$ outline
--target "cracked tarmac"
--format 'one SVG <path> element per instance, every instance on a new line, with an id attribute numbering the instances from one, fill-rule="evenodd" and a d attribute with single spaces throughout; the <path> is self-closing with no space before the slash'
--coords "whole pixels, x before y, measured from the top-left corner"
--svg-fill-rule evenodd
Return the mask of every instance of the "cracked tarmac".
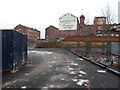
<path id="1" fill-rule="evenodd" d="M 108 71 L 104 70 L 107 73 L 101 73 L 96 71 L 101 70 L 103 70 L 104 69 L 91 63 L 83 59 L 82 59 L 75 55 L 64 49 L 56 48 L 37 48 L 28 51 L 28 59 L 30 63 L 21 68 L 19 71 L 14 74 L 9 73 L 7 72 L 3 72 L 2 81 L 2 87 L 5 88 L 20 88 L 24 89 L 29 88 L 38 88 L 42 90 L 46 90 L 49 88 L 85 88 L 89 90 L 91 89 L 89 88 L 118 88 L 120 79 L 118 76 Z"/>

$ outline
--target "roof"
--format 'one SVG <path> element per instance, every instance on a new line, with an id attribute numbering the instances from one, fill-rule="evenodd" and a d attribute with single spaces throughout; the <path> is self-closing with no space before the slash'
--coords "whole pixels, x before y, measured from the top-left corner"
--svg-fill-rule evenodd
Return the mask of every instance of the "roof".
<path id="1" fill-rule="evenodd" d="M 39 31 L 39 30 L 31 28 L 27 26 L 19 24 L 20 25 L 15 26 L 18 27 L 16 26 L 21 26 L 26 28 L 34 30 Z"/>
<path id="2" fill-rule="evenodd" d="M 5 30 L 6 30 L 9 31 L 7 30 L 13 31 L 15 29 L 0 29 L 0 31 Z"/>
<path id="3" fill-rule="evenodd" d="M 78 18 L 76 16 L 68 12 L 68 13 L 65 14 L 58 19 L 60 19 L 65 16 L 69 14 L 72 16 Z"/>
<path id="4" fill-rule="evenodd" d="M 47 29 L 51 27 L 52 27 L 59 30 L 58 28 L 52 25 L 50 25 L 50 26 L 45 29 Z"/>
<path id="5" fill-rule="evenodd" d="M 83 15 L 81 15 L 80 18 L 85 18 L 85 16 Z"/>
<path id="6" fill-rule="evenodd" d="M 103 16 L 101 17 L 94 17 L 97 18 L 107 18 Z"/>

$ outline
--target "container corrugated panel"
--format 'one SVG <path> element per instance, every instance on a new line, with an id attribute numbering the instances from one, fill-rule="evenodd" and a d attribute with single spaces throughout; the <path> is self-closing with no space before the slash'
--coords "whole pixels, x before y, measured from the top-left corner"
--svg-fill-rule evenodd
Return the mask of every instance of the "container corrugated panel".
<path id="1" fill-rule="evenodd" d="M 19 68 L 26 62 L 27 62 L 27 36 L 12 30 L 3 30 L 2 33 L 2 70 L 5 71 L 10 71 L 15 70 Z M 26 54 L 23 54 L 24 53 Z"/>
<path id="2" fill-rule="evenodd" d="M 0 31 L 0 71 L 2 71 L 2 31 Z"/>

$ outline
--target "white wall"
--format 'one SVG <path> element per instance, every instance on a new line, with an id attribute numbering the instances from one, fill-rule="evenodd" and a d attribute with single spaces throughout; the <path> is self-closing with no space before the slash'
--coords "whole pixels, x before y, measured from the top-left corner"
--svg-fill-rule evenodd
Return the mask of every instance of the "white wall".
<path id="1" fill-rule="evenodd" d="M 2 69 L 2 31 L 0 29 L 0 90 L 1 90 L 2 86 L 2 71 L 1 73 Z"/>
<path id="2" fill-rule="evenodd" d="M 73 14 L 68 13 L 63 16 L 59 18 L 59 30 L 77 30 L 77 17 L 72 15 Z"/>
<path id="3" fill-rule="evenodd" d="M 118 23 L 120 23 L 120 2 L 119 0 L 118 7 Z"/>

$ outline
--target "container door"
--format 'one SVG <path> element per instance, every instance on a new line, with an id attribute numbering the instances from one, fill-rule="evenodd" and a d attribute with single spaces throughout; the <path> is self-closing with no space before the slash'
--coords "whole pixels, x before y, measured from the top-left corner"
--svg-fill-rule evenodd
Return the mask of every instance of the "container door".
<path id="1" fill-rule="evenodd" d="M 14 36 L 13 47 L 14 59 L 13 58 L 14 62 L 13 60 L 14 64 L 14 67 L 12 68 L 17 69 L 20 67 L 21 67 L 22 63 L 22 52 L 21 54 L 22 51 L 21 46 L 22 48 L 21 43 L 21 34 L 17 32 L 14 31 Z"/>
<path id="2" fill-rule="evenodd" d="M 27 63 L 27 35 L 22 35 L 22 63 L 23 65 L 26 61 Z"/>
<path id="3" fill-rule="evenodd" d="M 13 70 L 13 31 L 9 31 L 5 30 L 6 31 L 2 31 L 2 70 L 5 71 L 9 71 Z"/>

